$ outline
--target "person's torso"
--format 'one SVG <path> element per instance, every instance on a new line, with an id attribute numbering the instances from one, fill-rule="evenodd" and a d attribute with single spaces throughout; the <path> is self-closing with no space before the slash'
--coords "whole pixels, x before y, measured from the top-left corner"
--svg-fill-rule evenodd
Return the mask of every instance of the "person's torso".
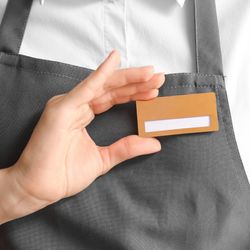
<path id="1" fill-rule="evenodd" d="M 193 22 L 189 17 L 194 14 L 189 0 L 181 7 L 175 0 L 147 1 L 142 0 L 134 1 L 121 0 L 117 1 L 108 0 L 86 1 L 76 0 L 72 1 L 46 0 L 43 6 L 36 0 L 33 5 L 21 48 L 19 53 L 39 58 L 58 61 L 95 69 L 105 56 L 114 48 L 118 49 L 121 55 L 121 67 L 126 67 L 146 65 L 154 65 L 156 71 L 168 73 L 193 71 L 195 67 L 193 33 Z M 235 132 L 241 155 L 249 178 L 250 178 L 250 157 L 248 146 L 250 139 L 250 117 L 249 113 L 250 107 L 250 35 L 248 31 L 250 26 L 250 2 L 245 0 L 216 0 L 224 70 L 226 77 L 226 81 Z M 0 21 L 3 14 L 7 0 L 0 0 Z"/>
<path id="2" fill-rule="evenodd" d="M 159 137 L 163 149 L 158 153 L 126 161 L 98 179 L 84 191 L 49 206 L 28 216 L 6 223 L 0 227 L 0 249 L 109 249 L 166 249 L 249 250 L 250 220 L 250 200 L 249 185 L 235 140 L 225 86 L 217 19 L 214 0 L 190 0 L 195 14 L 187 14 L 193 24 L 195 34 L 189 33 L 193 36 L 195 69 L 188 72 L 180 72 L 165 75 L 165 81 L 159 92 L 159 96 L 169 98 L 185 95 L 191 97 L 206 93 L 214 96 L 213 104 L 217 109 L 219 131 L 183 134 Z M 80 81 L 87 77 L 93 69 L 75 66 L 57 61 L 50 61 L 20 54 L 20 47 L 32 0 L 10 0 L 0 30 L 0 115 L 0 125 L 2 129 L 0 135 L 0 166 L 9 166 L 16 162 L 41 114 L 48 99 L 58 94 L 67 92 Z M 122 137 L 137 132 L 136 106 L 134 102 L 119 105 L 100 115 L 86 128 L 97 145 L 108 145 Z M 149 50 L 154 48 L 153 43 L 155 36 L 148 36 Z M 203 110 L 205 103 L 193 105 L 195 110 Z M 179 54 L 170 48 L 162 48 L 161 50 Z M 54 43 L 47 38 L 46 44 L 53 47 Z M 145 2 L 149 9 L 155 6 Z M 171 32 L 164 29 L 174 37 L 174 28 Z M 67 45 L 61 52 L 63 54 L 68 49 Z M 141 54 L 141 63 L 146 62 Z M 211 112 L 205 116 L 212 118 Z M 163 60 L 169 60 L 165 54 Z M 175 41 L 174 48 L 179 47 Z M 23 54 L 24 42 L 21 49 Z M 184 55 L 179 55 L 184 60 Z"/>

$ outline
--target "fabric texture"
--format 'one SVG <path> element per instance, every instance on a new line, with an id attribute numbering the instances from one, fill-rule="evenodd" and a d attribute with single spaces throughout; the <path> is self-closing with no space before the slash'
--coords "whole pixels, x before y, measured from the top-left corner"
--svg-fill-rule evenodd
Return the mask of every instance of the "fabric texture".
<path id="1" fill-rule="evenodd" d="M 156 72 L 174 73 L 183 72 L 193 72 L 197 69 L 195 63 L 193 11 L 191 0 L 187 0 L 181 9 L 176 0 L 138 0 L 134 1 L 126 0 L 111 1 L 95 0 L 86 1 L 78 0 L 54 0 L 45 1 L 45 5 L 40 5 L 38 0 L 35 0 L 33 4 L 20 49 L 20 54 L 47 60 L 53 60 L 94 69 L 98 66 L 106 55 L 110 52 L 109 48 L 116 48 L 121 54 L 121 67 L 129 67 L 147 65 L 154 65 Z M 250 179 L 250 156 L 248 146 L 250 139 L 250 118 L 249 114 L 250 106 L 250 46 L 250 34 L 249 30 L 250 24 L 250 1 L 242 0 L 216 0 L 224 69 L 226 85 L 236 138 L 247 175 Z M 0 21 L 3 14 L 7 0 L 0 0 Z"/>
<path id="2" fill-rule="evenodd" d="M 0 249 L 6 250 L 61 249 L 98 249 L 117 250 L 122 249 L 141 250 L 161 249 L 186 250 L 248 250 L 250 246 L 250 200 L 249 185 L 235 140 L 227 97 L 223 74 L 218 74 L 222 69 L 220 52 L 220 47 L 214 0 L 193 0 L 196 13 L 194 20 L 197 33 L 196 51 L 197 55 L 197 70 L 207 68 L 210 72 L 167 74 L 165 83 L 160 90 L 160 96 L 212 92 L 216 93 L 220 129 L 218 132 L 161 137 L 162 151 L 156 154 L 136 158 L 121 164 L 104 176 L 100 177 L 87 189 L 74 196 L 60 201 L 28 216 L 0 225 Z M 18 158 L 29 138 L 31 133 L 39 118 L 46 102 L 52 96 L 66 92 L 87 76 L 93 70 L 61 63 L 19 55 L 16 40 L 20 39 L 23 23 L 13 21 L 13 13 L 19 10 L 19 18 L 25 22 L 25 14 L 32 2 L 31 0 L 10 0 L 0 31 L 0 162 L 0 166 L 12 165 Z M 116 106 L 107 112 L 96 117 L 87 129 L 98 145 L 107 145 L 126 135 L 137 133 L 135 103 Z M 205 32 L 211 32 L 212 36 L 207 36 Z M 209 10 L 203 13 L 202 8 Z"/>

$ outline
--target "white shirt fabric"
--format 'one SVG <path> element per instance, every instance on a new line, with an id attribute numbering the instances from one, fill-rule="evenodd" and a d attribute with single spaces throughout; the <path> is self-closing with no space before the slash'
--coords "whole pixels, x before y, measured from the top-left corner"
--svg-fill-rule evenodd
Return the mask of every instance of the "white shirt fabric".
<path id="1" fill-rule="evenodd" d="M 121 55 L 121 68 L 148 65 L 154 65 L 156 71 L 166 73 L 195 72 L 195 60 L 193 16 L 192 4 L 190 0 L 72 0 L 46 0 L 44 5 L 40 4 L 38 0 L 34 0 L 20 52 L 22 54 L 38 58 L 62 62 L 94 69 L 98 66 L 112 49 L 117 49 Z M 249 179 L 250 179 L 250 152 L 249 148 L 250 136 L 250 17 L 250 0 L 216 0 L 224 68 L 224 73 L 226 77 L 226 84 L 236 137 L 240 153 Z M 0 0 L 0 21 L 4 12 L 7 0 Z"/>

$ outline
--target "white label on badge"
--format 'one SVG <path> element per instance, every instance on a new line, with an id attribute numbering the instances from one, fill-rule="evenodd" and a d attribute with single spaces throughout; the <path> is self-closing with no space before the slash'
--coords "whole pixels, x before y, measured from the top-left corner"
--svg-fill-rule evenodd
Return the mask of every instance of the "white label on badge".
<path id="1" fill-rule="evenodd" d="M 150 121 L 146 121 L 144 122 L 145 128 L 145 132 L 150 132 L 165 131 L 182 129 L 195 128 L 209 127 L 210 125 L 210 116 L 200 116 L 198 117 L 183 118 L 167 119 Z"/>

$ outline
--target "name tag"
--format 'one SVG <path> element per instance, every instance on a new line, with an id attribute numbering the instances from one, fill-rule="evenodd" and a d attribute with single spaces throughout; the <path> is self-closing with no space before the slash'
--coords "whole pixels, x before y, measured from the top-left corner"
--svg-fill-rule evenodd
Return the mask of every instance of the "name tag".
<path id="1" fill-rule="evenodd" d="M 214 92 L 208 92 L 210 93 L 192 94 L 171 96 L 159 97 L 146 101 L 136 101 L 138 132 L 139 136 L 146 137 L 153 137 L 183 134 L 209 132 L 219 130 L 216 100 L 216 96 Z"/>

